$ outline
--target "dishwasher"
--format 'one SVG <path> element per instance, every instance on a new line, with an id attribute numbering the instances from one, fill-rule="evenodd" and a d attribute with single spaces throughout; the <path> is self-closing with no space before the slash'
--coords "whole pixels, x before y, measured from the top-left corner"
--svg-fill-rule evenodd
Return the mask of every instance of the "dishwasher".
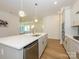
<path id="1" fill-rule="evenodd" d="M 24 46 L 23 53 L 23 59 L 38 59 L 38 41 L 36 41 L 32 43 L 25 47 Z"/>

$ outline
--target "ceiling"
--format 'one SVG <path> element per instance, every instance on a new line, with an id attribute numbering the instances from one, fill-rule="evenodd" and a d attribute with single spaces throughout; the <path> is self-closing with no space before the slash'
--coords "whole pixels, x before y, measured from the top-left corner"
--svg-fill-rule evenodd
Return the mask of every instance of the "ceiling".
<path id="1" fill-rule="evenodd" d="M 23 0 L 23 9 L 28 17 L 36 17 L 34 16 L 40 17 L 47 16 L 52 14 L 56 14 L 58 11 L 59 10 L 63 7 L 68 6 L 72 6 L 76 0 L 71 1 L 73 0 Z M 0 0 L 0 10 L 3 10 L 9 12 L 13 14 L 18 15 L 18 13 L 21 8 L 21 0 Z M 55 6 L 54 2 L 57 1 L 58 2 Z M 37 5 L 39 6 L 35 7 L 35 3 L 39 4 Z M 36 13 L 36 14 L 35 15 L 35 13 Z"/>

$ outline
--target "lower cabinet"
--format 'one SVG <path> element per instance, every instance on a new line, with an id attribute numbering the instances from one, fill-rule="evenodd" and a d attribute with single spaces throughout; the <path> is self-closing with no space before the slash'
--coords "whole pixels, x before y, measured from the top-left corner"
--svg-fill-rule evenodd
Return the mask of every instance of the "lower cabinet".
<path id="1" fill-rule="evenodd" d="M 39 58 L 40 58 L 45 49 L 45 48 L 47 44 L 47 34 L 43 36 L 38 40 L 39 50 Z"/>
<path id="2" fill-rule="evenodd" d="M 2 44 L 0 44 L 0 59 L 23 59 L 23 49 L 17 50 L 19 49 L 12 48 Z"/>
<path id="3" fill-rule="evenodd" d="M 76 54 L 77 50 L 78 46 L 77 48 L 78 45 L 76 45 L 77 43 L 72 39 L 66 36 L 63 44 L 64 44 L 64 49 L 65 47 L 66 51 L 68 54 L 70 58 L 71 59 L 77 59 Z"/>

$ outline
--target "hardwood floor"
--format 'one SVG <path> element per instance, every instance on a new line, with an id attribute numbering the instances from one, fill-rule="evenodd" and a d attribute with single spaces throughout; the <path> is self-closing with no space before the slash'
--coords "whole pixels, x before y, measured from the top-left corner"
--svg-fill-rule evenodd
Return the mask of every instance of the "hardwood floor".
<path id="1" fill-rule="evenodd" d="M 61 46 L 58 40 L 48 39 L 48 44 L 42 56 L 41 55 L 41 59 L 69 59 L 69 58 L 62 45 Z"/>

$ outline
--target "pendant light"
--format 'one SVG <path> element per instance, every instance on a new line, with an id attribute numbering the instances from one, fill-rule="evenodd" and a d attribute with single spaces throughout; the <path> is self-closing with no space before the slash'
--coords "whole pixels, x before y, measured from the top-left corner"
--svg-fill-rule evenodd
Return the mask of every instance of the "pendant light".
<path id="1" fill-rule="evenodd" d="M 24 17 L 25 15 L 24 11 L 22 9 L 21 11 L 20 9 L 19 14 L 20 17 Z"/>
<path id="2" fill-rule="evenodd" d="M 38 4 L 36 2 L 35 5 L 35 17 L 34 22 L 37 23 L 38 22 L 37 15 L 37 8 Z"/>
<path id="3" fill-rule="evenodd" d="M 24 17 L 25 15 L 25 13 L 23 9 L 23 0 L 20 0 L 20 6 L 21 10 L 19 11 L 19 15 L 20 17 Z"/>
<path id="4" fill-rule="evenodd" d="M 56 1 L 54 3 L 56 6 L 58 2 Z"/>
<path id="5" fill-rule="evenodd" d="M 38 21 L 37 17 L 34 21 L 35 22 L 37 23 Z"/>

